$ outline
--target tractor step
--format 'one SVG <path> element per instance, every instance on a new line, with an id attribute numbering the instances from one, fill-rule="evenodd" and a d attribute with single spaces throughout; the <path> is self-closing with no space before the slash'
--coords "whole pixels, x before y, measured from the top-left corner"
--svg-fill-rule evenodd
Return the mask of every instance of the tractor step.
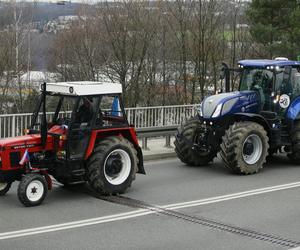
<path id="1" fill-rule="evenodd" d="M 75 170 L 71 171 L 71 174 L 74 176 L 81 176 L 85 175 L 86 171 L 83 169 L 78 169 L 80 170 Z"/>
<path id="2" fill-rule="evenodd" d="M 290 134 L 289 134 L 287 125 L 284 123 L 282 123 L 281 128 L 281 145 L 290 146 L 291 144 L 290 138 Z"/>

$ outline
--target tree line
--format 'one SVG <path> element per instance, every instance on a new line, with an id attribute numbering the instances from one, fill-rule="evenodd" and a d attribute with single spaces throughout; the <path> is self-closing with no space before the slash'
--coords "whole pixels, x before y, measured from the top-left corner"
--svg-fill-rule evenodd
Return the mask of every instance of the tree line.
<path id="1" fill-rule="evenodd" d="M 6 5 L 5 17 L 0 14 L 0 81 L 1 85 L 0 112 L 6 112 L 12 108 L 17 112 L 24 112 L 31 106 L 32 96 L 28 98 L 19 77 L 24 72 L 41 67 L 41 60 L 46 61 L 46 70 L 57 73 L 60 81 L 83 80 L 99 81 L 108 79 L 122 84 L 126 107 L 199 103 L 205 95 L 214 93 L 220 87 L 219 74 L 221 62 L 227 62 L 230 67 L 235 67 L 238 60 L 248 58 L 271 58 L 277 56 L 287 56 L 292 59 L 297 57 L 300 31 L 298 22 L 299 16 L 299 4 L 297 0 L 286 1 L 254 0 L 250 2 L 239 0 L 205 0 L 145 1 L 121 0 L 112 2 L 102 1 L 95 5 L 81 5 L 77 10 L 78 19 L 74 20 L 63 30 L 54 35 L 44 35 L 36 42 L 38 36 L 31 33 L 35 9 L 33 4 L 26 3 L 20 4 L 12 3 Z M 40 45 L 44 45 L 43 52 L 35 62 L 33 58 Z M 16 92 L 13 96 L 6 94 L 12 87 L 12 83 Z M 29 91 L 34 96 L 35 92 Z"/>

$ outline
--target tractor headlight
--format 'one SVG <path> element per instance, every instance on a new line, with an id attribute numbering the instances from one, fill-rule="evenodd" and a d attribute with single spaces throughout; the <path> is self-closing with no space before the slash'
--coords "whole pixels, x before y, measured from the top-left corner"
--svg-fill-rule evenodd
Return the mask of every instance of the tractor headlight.
<path id="1" fill-rule="evenodd" d="M 221 113 L 222 108 L 223 104 L 221 103 L 219 104 L 218 104 L 212 116 L 212 118 L 214 118 L 218 117 Z"/>
<path id="2" fill-rule="evenodd" d="M 234 98 L 234 99 L 229 100 L 226 102 L 225 103 L 223 106 L 222 111 L 222 115 L 223 115 L 229 112 L 235 104 L 237 102 L 238 98 Z"/>

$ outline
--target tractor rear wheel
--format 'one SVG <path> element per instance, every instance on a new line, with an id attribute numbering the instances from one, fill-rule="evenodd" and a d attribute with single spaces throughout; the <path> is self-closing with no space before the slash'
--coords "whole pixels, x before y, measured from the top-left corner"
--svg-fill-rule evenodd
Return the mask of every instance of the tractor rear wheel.
<path id="1" fill-rule="evenodd" d="M 87 175 L 90 186 L 97 192 L 104 195 L 110 195 L 123 193 L 130 187 L 132 182 L 135 178 L 135 175 L 138 169 L 138 161 L 137 152 L 132 144 L 125 138 L 118 136 L 112 136 L 101 140 L 95 148 L 93 154 L 89 159 L 87 165 Z"/>
<path id="2" fill-rule="evenodd" d="M 4 196 L 9 190 L 11 186 L 11 182 L 0 182 L 0 196 Z"/>
<path id="3" fill-rule="evenodd" d="M 294 127 L 294 128 L 291 134 L 293 135 L 291 138 L 292 142 L 291 153 L 287 155 L 291 160 L 293 162 L 300 165 L 300 121 L 296 121 Z"/>
<path id="4" fill-rule="evenodd" d="M 244 175 L 257 173 L 263 166 L 266 161 L 269 146 L 268 141 L 268 137 L 266 132 L 262 126 L 254 122 L 237 122 L 232 125 L 228 129 L 222 139 L 223 139 L 221 146 L 221 156 L 226 167 L 232 171 L 238 174 L 244 174 Z"/>
<path id="5" fill-rule="evenodd" d="M 175 147 L 175 151 L 179 159 L 184 163 L 188 165 L 195 166 L 199 166 L 206 165 L 213 160 L 216 155 L 218 150 L 216 149 L 207 150 L 206 152 L 200 151 L 194 148 L 193 147 L 193 143 L 197 141 L 197 135 L 198 137 L 197 130 L 204 124 L 200 120 L 196 118 L 192 118 L 183 125 L 174 142 Z"/>
<path id="6" fill-rule="evenodd" d="M 28 207 L 37 206 L 41 204 L 45 198 L 47 194 L 48 190 L 48 187 L 46 179 L 40 174 L 36 173 L 31 173 L 33 174 L 28 174 L 24 175 L 19 184 L 18 191 L 18 197 L 20 201 L 24 206 Z"/>

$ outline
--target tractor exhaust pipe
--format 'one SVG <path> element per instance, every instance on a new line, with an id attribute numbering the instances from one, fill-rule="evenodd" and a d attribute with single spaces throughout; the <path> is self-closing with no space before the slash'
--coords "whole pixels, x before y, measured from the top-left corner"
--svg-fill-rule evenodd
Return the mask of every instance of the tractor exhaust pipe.
<path id="1" fill-rule="evenodd" d="M 42 85 L 42 113 L 41 130 L 41 143 L 42 147 L 44 147 L 46 146 L 47 138 L 47 127 L 46 110 L 46 83 L 45 81 Z"/>
<path id="2" fill-rule="evenodd" d="M 225 92 L 230 92 L 230 70 L 227 64 L 223 62 L 222 65 L 220 78 L 221 80 L 225 79 Z"/>

